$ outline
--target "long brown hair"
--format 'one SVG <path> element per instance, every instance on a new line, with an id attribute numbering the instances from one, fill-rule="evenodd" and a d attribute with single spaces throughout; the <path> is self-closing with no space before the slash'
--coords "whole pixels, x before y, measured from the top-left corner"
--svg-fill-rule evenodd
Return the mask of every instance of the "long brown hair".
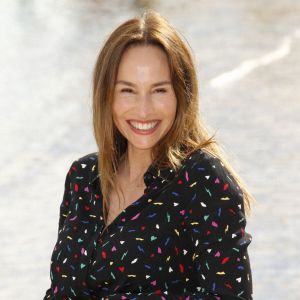
<path id="1" fill-rule="evenodd" d="M 210 135 L 199 115 L 199 103 L 198 84 L 194 62 L 190 51 L 179 34 L 166 19 L 152 9 L 148 9 L 139 17 L 133 18 L 123 23 L 112 32 L 104 44 L 99 54 L 93 73 L 93 120 L 94 134 L 98 148 L 98 170 L 102 177 L 99 177 L 103 199 L 104 221 L 107 225 L 107 216 L 109 207 L 108 196 L 111 190 L 116 188 L 115 179 L 122 155 L 127 151 L 127 141 L 117 129 L 113 122 L 112 115 L 112 103 L 118 68 L 122 55 L 127 48 L 137 45 L 155 45 L 159 47 L 167 54 L 171 77 L 177 100 L 177 110 L 175 120 L 172 127 L 168 133 L 152 150 L 153 164 L 159 167 L 170 166 L 176 170 L 180 167 L 182 160 L 195 150 L 202 149 L 219 158 L 239 185 L 243 193 L 246 213 L 250 213 L 250 203 L 253 198 L 244 183 L 229 163 L 215 138 L 215 134 Z"/>

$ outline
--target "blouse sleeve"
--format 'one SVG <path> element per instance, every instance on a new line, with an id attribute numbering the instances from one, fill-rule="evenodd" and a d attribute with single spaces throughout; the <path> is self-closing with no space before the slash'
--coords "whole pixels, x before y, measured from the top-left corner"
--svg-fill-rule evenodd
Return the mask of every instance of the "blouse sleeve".
<path id="1" fill-rule="evenodd" d="M 58 225 L 58 235 L 62 229 L 65 220 L 68 214 L 73 195 L 73 192 L 76 187 L 72 185 L 74 185 L 73 177 L 73 173 L 76 171 L 75 160 L 71 165 L 65 177 L 64 192 L 62 201 L 60 205 L 60 209 Z"/>
<path id="2" fill-rule="evenodd" d="M 252 299 L 252 280 L 250 264 L 247 249 L 253 237 L 245 231 L 246 221 L 244 211 L 243 194 L 238 185 L 221 161 L 217 158 L 209 157 L 196 164 L 190 172 L 191 199 L 187 207 L 185 220 L 190 247 L 192 254 L 193 265 L 196 271 L 194 286 L 195 291 L 191 291 L 191 295 L 198 296 L 203 294 L 207 296 L 202 299 Z"/>
<path id="3" fill-rule="evenodd" d="M 75 187 L 72 186 L 73 182 L 72 178 L 73 174 L 76 169 L 75 165 L 75 161 L 74 161 L 69 168 L 69 169 L 65 177 L 64 189 L 63 198 L 60 205 L 59 212 L 58 228 L 57 237 L 57 242 L 59 238 L 59 235 L 63 227 L 64 222 L 68 214 L 71 200 L 72 200 L 73 190 Z M 43 299 L 45 300 L 49 300 L 53 298 L 52 291 L 52 285 L 51 283 L 51 287 L 47 290 Z"/>

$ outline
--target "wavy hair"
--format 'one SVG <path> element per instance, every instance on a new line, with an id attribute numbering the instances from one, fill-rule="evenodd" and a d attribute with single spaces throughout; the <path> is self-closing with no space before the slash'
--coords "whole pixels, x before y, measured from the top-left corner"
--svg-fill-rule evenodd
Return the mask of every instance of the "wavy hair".
<path id="1" fill-rule="evenodd" d="M 180 168 L 182 160 L 195 150 L 202 149 L 219 158 L 239 185 L 243 193 L 246 214 L 250 213 L 250 203 L 253 198 L 245 184 L 235 171 L 226 158 L 221 146 L 215 139 L 215 134 L 210 135 L 199 114 L 199 103 L 198 84 L 194 60 L 188 47 L 173 26 L 156 11 L 149 9 L 143 12 L 141 16 L 130 19 L 118 26 L 108 37 L 99 53 L 93 72 L 93 123 L 94 135 L 98 148 L 98 169 L 101 176 L 100 183 L 103 199 L 104 222 L 107 226 L 107 219 L 109 207 L 108 197 L 111 190 L 116 188 L 116 175 L 121 159 L 127 148 L 127 140 L 123 137 L 114 124 L 112 116 L 112 104 L 119 63 L 125 50 L 136 45 L 154 45 L 160 47 L 167 55 L 173 87 L 177 100 L 177 110 L 174 122 L 170 130 L 152 150 L 153 165 L 159 168 L 169 166 L 176 170 Z"/>

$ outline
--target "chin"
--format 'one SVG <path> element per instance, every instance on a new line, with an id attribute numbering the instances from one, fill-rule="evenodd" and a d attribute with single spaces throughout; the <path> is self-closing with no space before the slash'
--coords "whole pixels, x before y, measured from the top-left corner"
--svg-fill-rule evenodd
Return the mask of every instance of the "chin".
<path id="1" fill-rule="evenodd" d="M 129 141 L 130 146 L 134 149 L 143 150 L 150 150 L 157 145 L 157 143 L 141 144 L 136 143 L 132 143 Z"/>

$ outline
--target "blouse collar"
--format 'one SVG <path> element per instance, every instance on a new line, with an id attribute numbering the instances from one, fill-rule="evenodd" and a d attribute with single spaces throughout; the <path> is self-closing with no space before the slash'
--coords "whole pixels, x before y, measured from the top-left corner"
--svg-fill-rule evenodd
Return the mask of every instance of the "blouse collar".
<path id="1" fill-rule="evenodd" d="M 158 179 L 163 182 L 165 181 L 167 182 L 171 181 L 174 177 L 176 172 L 170 167 L 156 168 L 152 163 L 144 174 L 144 181 L 146 186 L 148 187 L 153 181 Z M 101 177 L 101 175 L 98 171 L 98 167 L 96 163 L 96 167 L 93 169 L 92 173 L 92 178 L 88 184 L 93 185 L 98 178 L 99 177 Z"/>

